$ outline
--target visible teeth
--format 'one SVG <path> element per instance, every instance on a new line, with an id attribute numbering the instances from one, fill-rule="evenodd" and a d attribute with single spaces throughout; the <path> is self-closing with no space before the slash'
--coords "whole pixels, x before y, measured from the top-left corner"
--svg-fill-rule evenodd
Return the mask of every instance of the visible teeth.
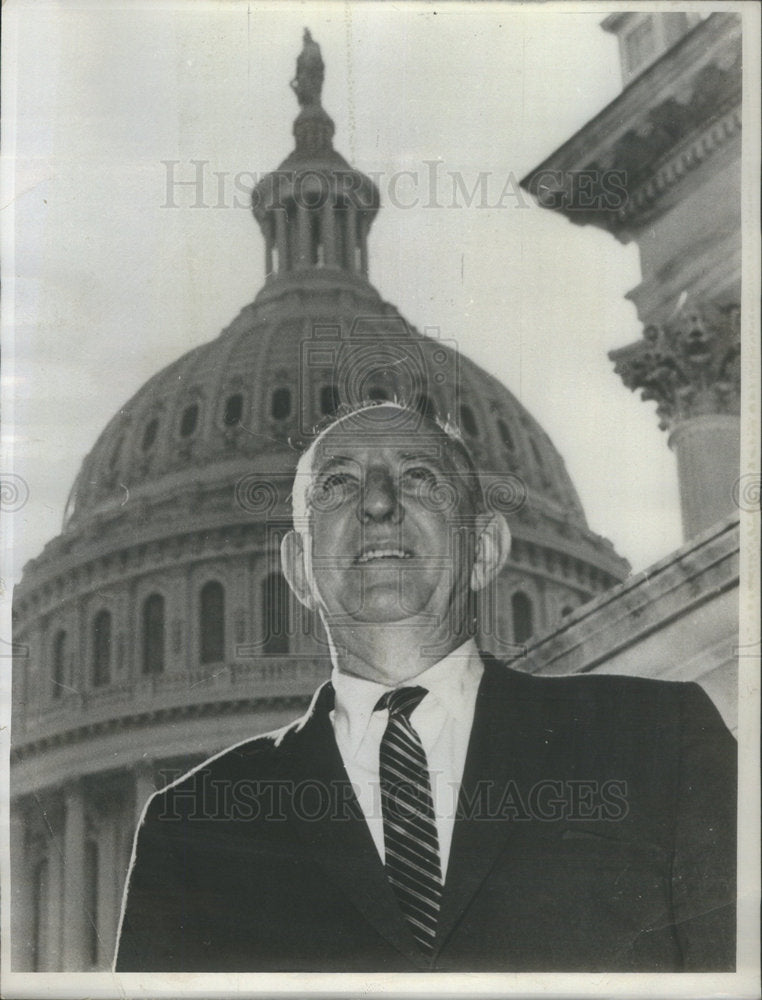
<path id="1" fill-rule="evenodd" d="M 400 549 L 376 549 L 367 551 L 361 555 L 358 561 L 362 563 L 375 559 L 392 558 L 401 558 L 403 559 L 410 558 L 410 554 Z"/>

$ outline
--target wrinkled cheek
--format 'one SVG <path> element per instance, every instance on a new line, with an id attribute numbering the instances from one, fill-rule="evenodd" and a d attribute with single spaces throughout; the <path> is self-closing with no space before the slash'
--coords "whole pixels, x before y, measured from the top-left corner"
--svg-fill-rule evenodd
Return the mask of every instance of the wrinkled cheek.
<path id="1" fill-rule="evenodd" d="M 362 591 L 361 582 L 351 568 L 337 568 L 335 556 L 314 557 L 312 575 L 313 589 L 321 606 L 331 613 L 345 613 L 350 614 L 361 606 Z"/>

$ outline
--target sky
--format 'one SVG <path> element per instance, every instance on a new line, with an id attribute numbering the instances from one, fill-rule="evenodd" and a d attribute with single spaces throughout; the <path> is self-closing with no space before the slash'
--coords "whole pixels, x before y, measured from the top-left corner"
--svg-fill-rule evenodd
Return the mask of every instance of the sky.
<path id="1" fill-rule="evenodd" d="M 322 103 L 336 123 L 335 147 L 356 167 L 376 177 L 383 204 L 370 235 L 370 280 L 420 331 L 431 328 L 506 384 L 544 427 L 565 460 L 593 530 L 610 539 L 638 572 L 681 544 L 676 465 L 654 410 L 622 385 L 606 353 L 641 337 L 634 306 L 623 296 L 640 282 L 637 248 L 536 206 L 517 182 L 616 96 L 621 88 L 617 40 L 600 28 L 607 6 L 585 11 L 548 5 L 305 2 L 47 3 L 11 4 L 5 15 L 4 112 L 14 125 L 3 145 L 15 169 L 15 194 L 7 208 L 4 256 L 16 262 L 5 278 L 5 443 L 13 448 L 12 468 L 28 495 L 7 526 L 14 551 L 11 579 L 60 531 L 66 499 L 81 462 L 112 415 L 160 368 L 217 334 L 258 292 L 264 277 L 263 242 L 246 202 L 253 178 L 277 167 L 292 148 L 291 124 L 299 107 L 289 87 L 305 26 L 309 26 L 327 64 Z M 454 173 L 477 195 L 470 206 L 452 197 Z M 167 187 L 174 180 L 202 179 L 201 187 Z"/>

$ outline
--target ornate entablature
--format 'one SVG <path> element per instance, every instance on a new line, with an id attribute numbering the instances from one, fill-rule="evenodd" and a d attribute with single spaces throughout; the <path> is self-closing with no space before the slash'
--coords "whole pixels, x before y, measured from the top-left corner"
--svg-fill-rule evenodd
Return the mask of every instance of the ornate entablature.
<path id="1" fill-rule="evenodd" d="M 710 414 L 738 415 L 740 410 L 740 309 L 735 306 L 720 308 L 708 303 L 703 304 L 687 302 L 673 320 L 659 327 L 653 325 L 646 328 L 643 339 L 608 354 L 627 388 L 641 391 L 642 400 L 655 400 L 661 429 L 666 430 L 689 418 Z"/>
<path id="2" fill-rule="evenodd" d="M 644 72 L 586 126 L 520 182 L 543 207 L 558 211 L 576 224 L 603 227 L 624 243 L 633 238 L 633 233 L 674 204 L 673 192 L 690 174 L 740 135 L 741 123 L 742 70 L 740 20 L 736 14 L 715 13 L 708 18 Z"/>

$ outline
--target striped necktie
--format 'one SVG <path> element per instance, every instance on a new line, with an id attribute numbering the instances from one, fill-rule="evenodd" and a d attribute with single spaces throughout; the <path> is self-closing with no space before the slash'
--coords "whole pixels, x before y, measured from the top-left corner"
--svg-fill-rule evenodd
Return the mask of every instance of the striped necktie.
<path id="1" fill-rule="evenodd" d="M 380 746 L 379 772 L 384 833 L 386 874 L 398 900 L 401 910 L 422 950 L 428 954 L 433 950 L 442 890 L 442 884 L 438 837 L 434 813 L 427 759 L 418 734 L 411 724 L 409 716 L 428 693 L 423 687 L 404 687 L 386 693 L 375 706 L 377 711 L 388 709 L 389 718 Z"/>

